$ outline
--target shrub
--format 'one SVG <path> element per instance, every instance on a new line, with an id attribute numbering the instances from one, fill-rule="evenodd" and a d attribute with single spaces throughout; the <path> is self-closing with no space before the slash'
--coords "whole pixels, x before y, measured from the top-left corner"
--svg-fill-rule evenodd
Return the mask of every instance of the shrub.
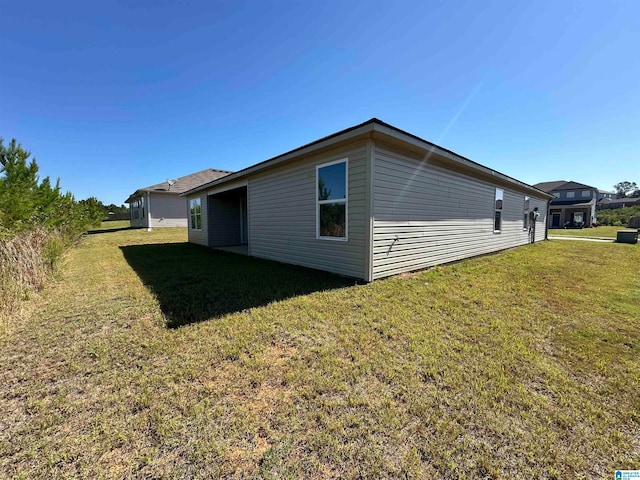
<path id="1" fill-rule="evenodd" d="M 630 207 L 614 209 L 602 209 L 597 212 L 598 225 L 613 226 L 627 226 L 631 217 L 640 215 L 640 206 L 633 206 L 635 207 Z"/>
<path id="2" fill-rule="evenodd" d="M 10 318 L 16 311 L 21 303 L 30 293 L 43 287 L 65 248 L 74 242 L 90 226 L 99 224 L 104 212 L 103 204 L 93 197 L 77 202 L 71 193 L 62 194 L 58 181 L 53 185 L 48 177 L 40 181 L 38 175 L 38 168 L 35 158 L 30 159 L 31 154 L 13 139 L 5 148 L 0 137 L 0 334 L 5 330 Z"/>

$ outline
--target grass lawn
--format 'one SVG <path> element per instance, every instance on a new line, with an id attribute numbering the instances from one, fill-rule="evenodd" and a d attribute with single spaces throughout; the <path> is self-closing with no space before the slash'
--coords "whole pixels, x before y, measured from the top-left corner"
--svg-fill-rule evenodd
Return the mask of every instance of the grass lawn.
<path id="1" fill-rule="evenodd" d="M 638 245 L 547 242 L 363 285 L 329 274 L 217 252 L 185 243 L 185 229 L 157 229 L 153 232 L 126 230 L 90 235 L 68 254 L 56 282 L 37 299 L 36 313 L 13 327 L 0 341 L 0 470 L 8 478 L 540 478 L 613 478 L 614 470 L 640 468 L 640 279 L 635 268 L 640 262 Z"/>
<path id="2" fill-rule="evenodd" d="M 113 221 L 105 221 L 101 222 L 100 229 L 117 229 L 130 228 L 130 221 L 128 220 L 117 220 Z"/>
<path id="3" fill-rule="evenodd" d="M 617 226 L 600 226 L 595 228 L 573 229 L 549 229 L 548 234 L 550 236 L 569 236 L 576 237 L 599 238 L 616 238 L 618 230 L 635 230 L 629 228 Z"/>

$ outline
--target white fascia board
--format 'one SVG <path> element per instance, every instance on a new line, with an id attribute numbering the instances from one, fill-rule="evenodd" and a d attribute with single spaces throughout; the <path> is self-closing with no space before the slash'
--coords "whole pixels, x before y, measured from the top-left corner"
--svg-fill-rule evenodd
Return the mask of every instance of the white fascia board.
<path id="1" fill-rule="evenodd" d="M 222 185 L 208 189 L 206 192 L 207 195 L 212 195 L 239 188 L 248 186 L 248 179 L 238 180 L 239 181 L 229 183 L 225 183 Z M 192 192 L 195 193 L 197 192 Z"/>

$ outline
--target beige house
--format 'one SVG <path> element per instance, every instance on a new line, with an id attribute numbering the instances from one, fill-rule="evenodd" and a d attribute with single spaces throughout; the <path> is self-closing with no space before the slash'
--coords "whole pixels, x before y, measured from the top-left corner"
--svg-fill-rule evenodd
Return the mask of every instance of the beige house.
<path id="1" fill-rule="evenodd" d="M 184 192 L 227 175 L 232 172 L 213 169 L 207 169 L 195 173 L 146 187 L 138 189 L 124 201 L 129 204 L 131 226 L 147 228 L 162 227 L 184 227 L 188 226 L 186 200 L 178 195 Z"/>
<path id="2" fill-rule="evenodd" d="M 278 156 L 194 188 L 185 193 L 189 207 L 189 241 L 214 248 L 221 247 L 254 256 L 328 271 L 369 281 L 391 275 L 509 248 L 546 238 L 546 211 L 551 195 L 374 118 L 366 122 L 338 132 Z"/>

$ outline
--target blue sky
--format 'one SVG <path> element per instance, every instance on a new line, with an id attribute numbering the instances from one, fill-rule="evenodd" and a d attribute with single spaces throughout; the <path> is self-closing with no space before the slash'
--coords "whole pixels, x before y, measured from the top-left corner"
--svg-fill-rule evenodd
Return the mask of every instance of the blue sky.
<path id="1" fill-rule="evenodd" d="M 42 176 L 60 177 L 62 188 L 80 198 L 95 196 L 104 202 L 121 204 L 134 189 L 207 168 L 237 170 L 373 117 L 378 118 L 527 183 L 558 179 L 573 180 L 606 189 L 623 180 L 640 182 L 640 1 L 595 0 L 358 2 L 354 1 L 232 1 L 150 0 L 57 2 L 20 0 L 0 4 L 0 137 L 17 139 L 36 156 Z"/>

